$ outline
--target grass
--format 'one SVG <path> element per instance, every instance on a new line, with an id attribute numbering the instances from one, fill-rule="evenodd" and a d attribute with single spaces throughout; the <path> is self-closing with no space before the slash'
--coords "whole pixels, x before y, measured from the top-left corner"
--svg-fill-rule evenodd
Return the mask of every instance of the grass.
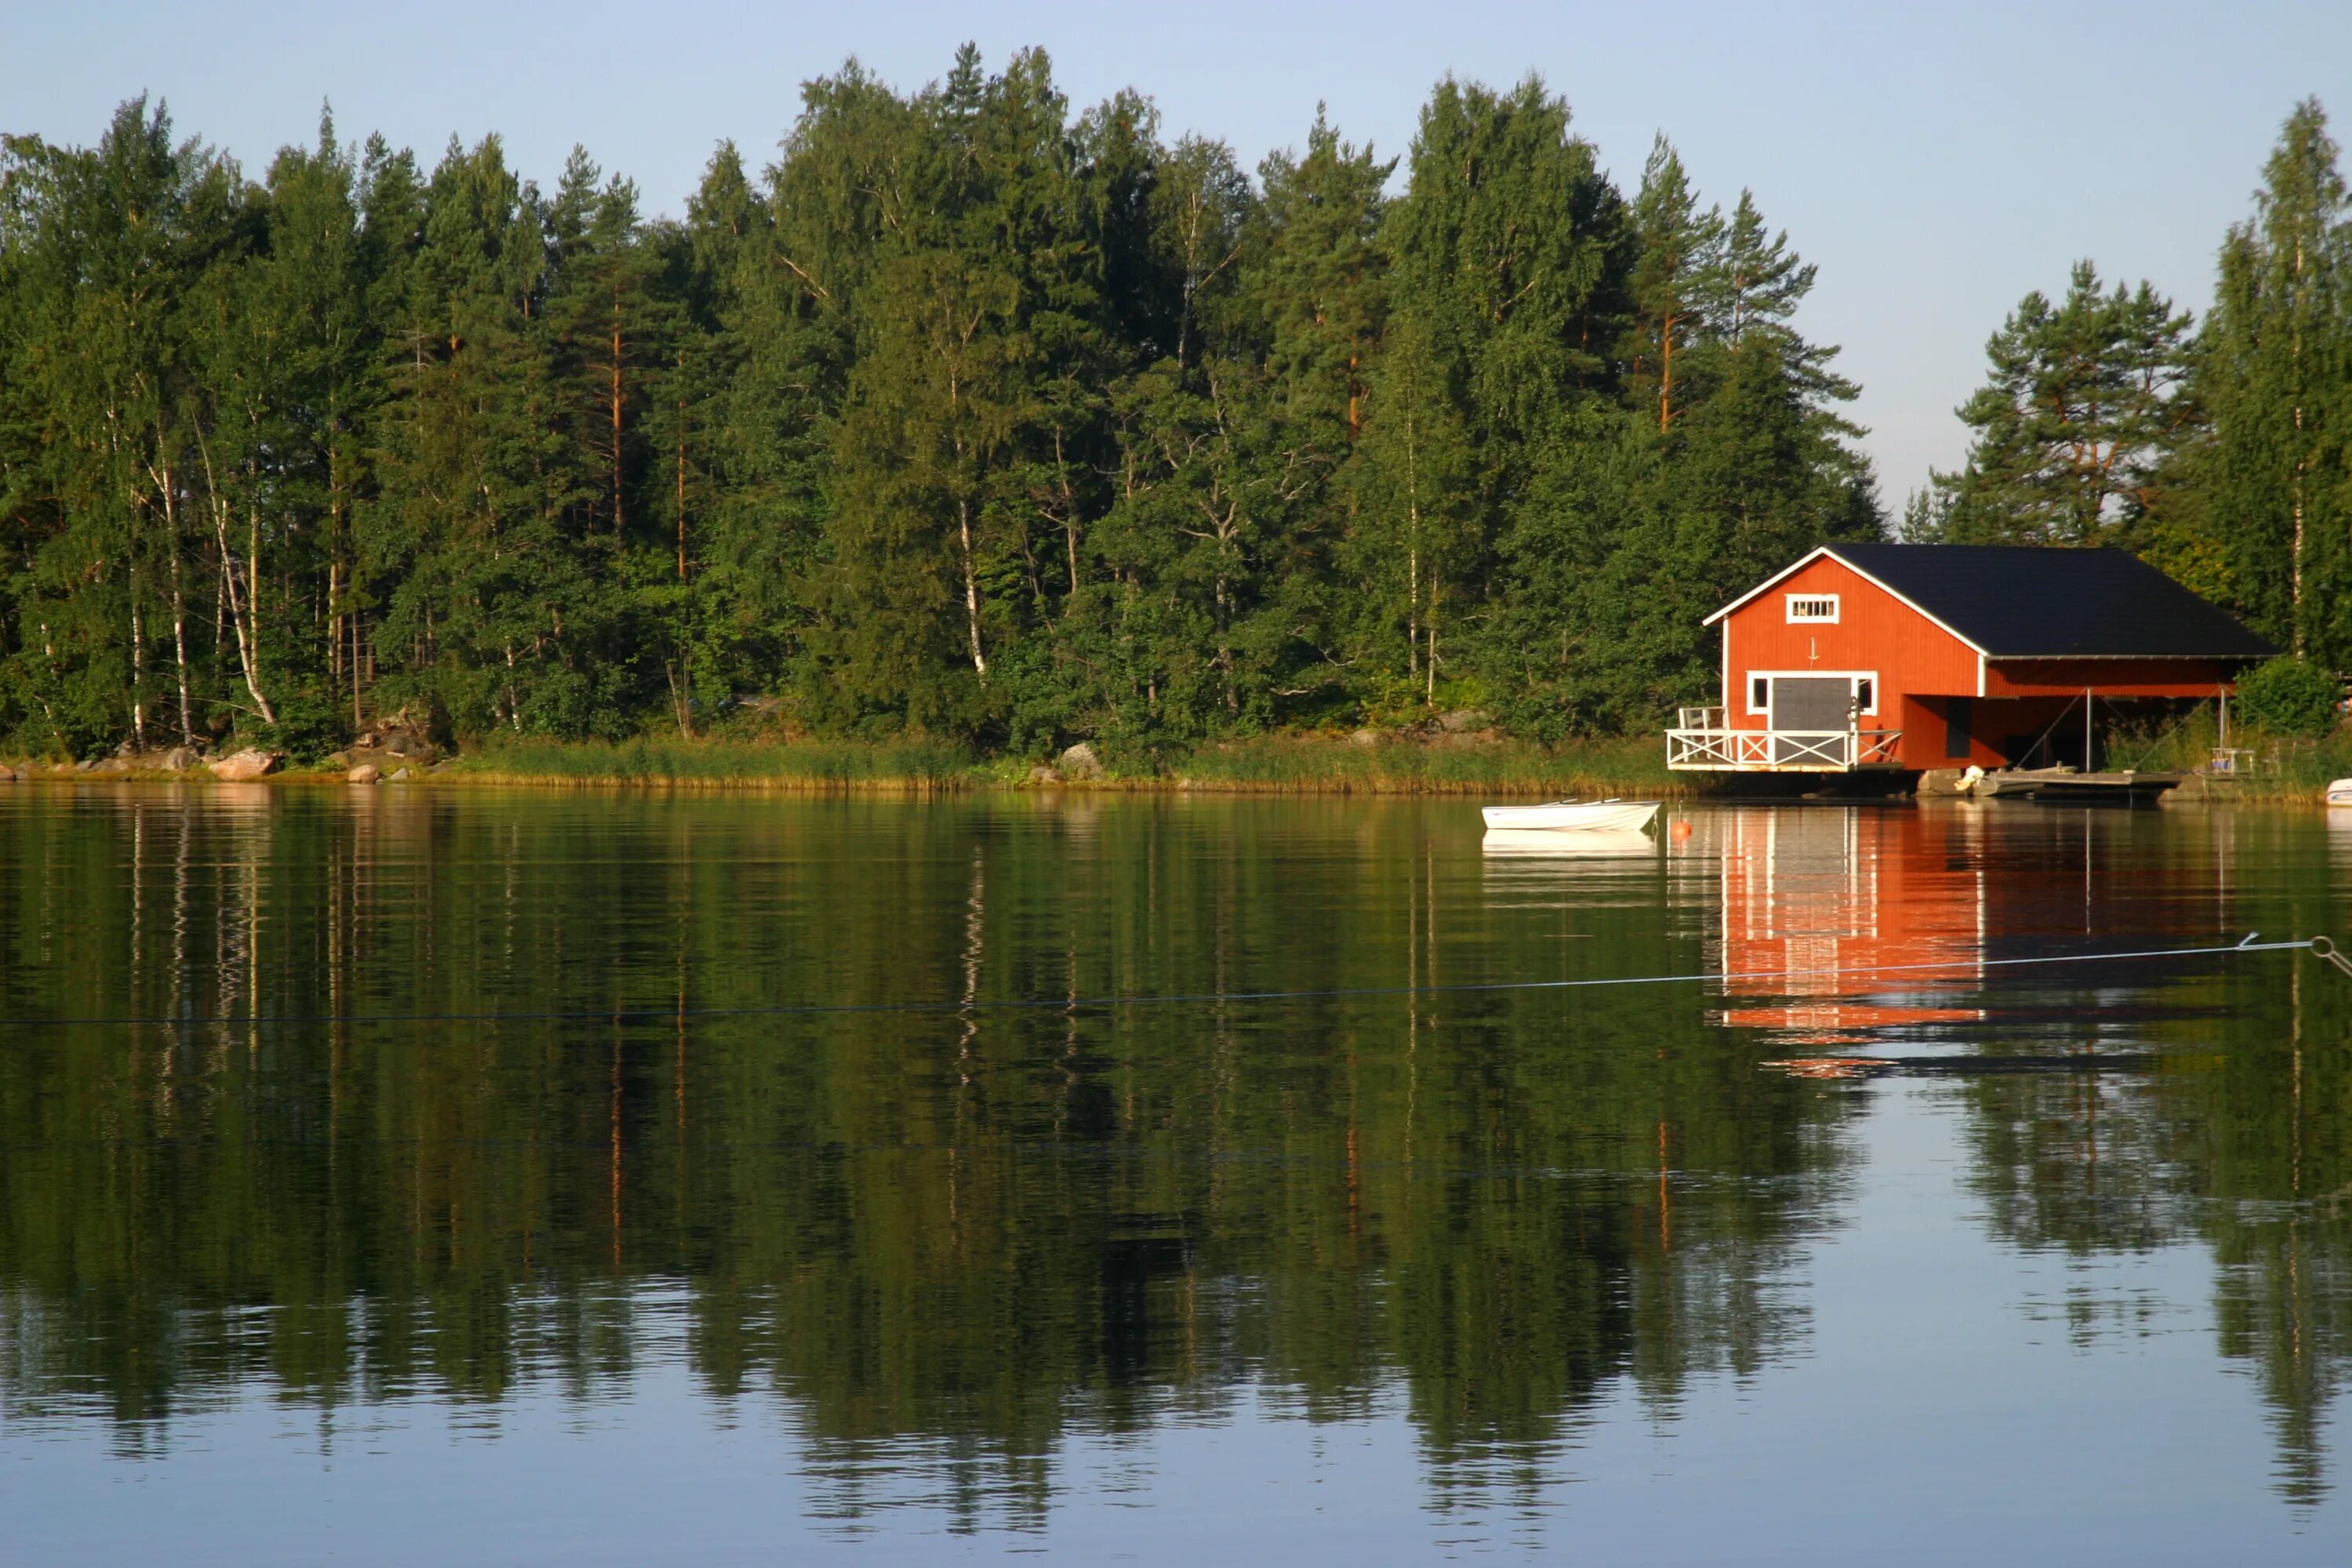
<path id="1" fill-rule="evenodd" d="M 1686 798 L 1723 783 L 1713 775 L 1669 773 L 1656 735 L 1593 738 L 1550 748 L 1517 741 L 1384 734 L 1368 743 L 1331 732 L 1288 732 L 1222 742 L 1094 781 L 1068 781 L 1065 787 L 1112 791 L 1183 790 L 1243 794 L 1534 796 L 1617 795 Z M 930 740 L 780 742 L 775 740 L 643 738 L 622 742 L 478 741 L 431 776 L 435 784 L 513 784 L 790 793 L 933 795 L 986 789 L 1030 787 L 1033 761 L 987 757 L 958 743 Z M 2232 743 L 2253 753 L 2254 771 L 2227 786 L 2223 798 L 2252 802 L 2316 801 L 2330 780 L 2352 775 L 2352 728 L 2315 740 L 2274 737 L 2233 727 Z M 2215 741 L 2215 715 L 2207 708 L 2163 727 L 2111 732 L 2105 752 L 2109 765 L 2148 771 L 2201 772 Z M 204 775 L 143 773 L 98 776 L 182 781 Z M 296 770 L 280 778 L 318 782 L 341 775 Z M 33 763 L 35 777 L 77 777 Z"/>
<path id="2" fill-rule="evenodd" d="M 740 789 L 816 793 L 942 793 L 983 784 L 987 776 L 982 761 L 965 748 L 947 742 L 912 740 L 882 742 L 772 742 L 641 738 L 625 742 L 505 742 L 471 747 L 436 778 L 489 784 L 627 785 L 689 789 Z"/>
<path id="3" fill-rule="evenodd" d="M 1184 790 L 1261 794 L 1447 795 L 1691 794 L 1692 779 L 1666 772 L 1661 742 L 1652 735 L 1595 740 L 1557 749 L 1508 741 L 1451 742 L 1391 736 L 1365 745 L 1337 735 L 1294 732 L 1214 744 L 1166 761 L 1156 771 L 1114 772 L 1097 780 L 1065 781 L 1063 787 L 1115 791 Z M 1015 758 L 990 759 L 953 743 L 929 741 L 794 742 L 646 738 L 620 742 L 479 742 L 435 776 L 436 782 L 826 793 L 937 793 L 1028 786 L 1034 763 Z"/>
<path id="4" fill-rule="evenodd" d="M 2317 801 L 2333 780 L 2352 775 L 2352 731 L 2341 727 L 2324 738 L 2283 737 L 2232 724 L 2231 746 L 2251 753 L 2252 770 L 2227 785 L 2227 798 L 2252 802 Z M 2217 717 L 2209 708 L 2196 711 L 2167 728 L 2151 731 L 2124 731 L 2109 736 L 2105 758 L 2110 765 L 2147 772 L 2202 773 L 2218 741 Z"/>
<path id="5" fill-rule="evenodd" d="M 1693 790 L 1691 775 L 1670 773 L 1664 765 L 1663 742 L 1655 735 L 1595 739 L 1556 749 L 1507 741 L 1466 744 L 1423 743 L 1388 737 L 1365 746 L 1342 737 L 1316 734 L 1262 736 L 1202 749 L 1171 769 L 1185 788 L 1264 793 L 1329 793 L 1390 795 L 1554 795 L 1599 794 L 1687 795 Z"/>

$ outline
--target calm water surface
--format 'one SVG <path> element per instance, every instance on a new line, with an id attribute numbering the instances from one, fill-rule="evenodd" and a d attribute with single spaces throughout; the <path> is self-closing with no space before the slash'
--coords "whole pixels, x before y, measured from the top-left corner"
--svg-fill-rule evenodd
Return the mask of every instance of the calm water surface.
<path id="1" fill-rule="evenodd" d="M 2352 1351 L 2352 983 L 2303 953 L 2007 969 L 1980 960 L 2348 930 L 2352 827 L 2307 812 L 2051 810 L 2029 805 L 1692 808 L 1689 833 L 1557 855 L 1488 848 L 1469 805 L 1153 800 L 835 804 L 560 795 L 96 788 L 0 793 L 0 1548 L 8 1563 L 918 1561 L 1021 1552 L 1160 1563 L 1346 1552 L 1356 1563 L 1538 1555 L 1597 1562 L 2344 1562 L 2352 1546 L 2339 1392 Z M 1514 991 L 1397 988 L 1706 972 L 1702 984 Z M 1942 970 L 1741 979 L 1769 973 L 1939 963 Z M 1103 1008 L 1114 994 L 1201 999 Z"/>

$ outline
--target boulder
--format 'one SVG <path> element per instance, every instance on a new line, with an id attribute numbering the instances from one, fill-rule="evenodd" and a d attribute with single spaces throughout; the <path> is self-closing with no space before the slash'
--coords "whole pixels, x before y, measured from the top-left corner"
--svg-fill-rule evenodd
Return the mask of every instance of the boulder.
<path id="1" fill-rule="evenodd" d="M 202 760 L 200 754 L 194 748 L 183 745 L 172 749 L 164 754 L 158 764 L 163 770 L 172 772 L 185 772 L 198 765 Z"/>
<path id="2" fill-rule="evenodd" d="M 428 763 L 436 757 L 438 750 L 425 733 L 413 728 L 398 727 L 385 730 L 373 738 L 373 742 L 392 757 L 420 764 Z"/>
<path id="3" fill-rule="evenodd" d="M 16 782 L 21 776 L 15 769 L 5 764 L 0 764 L 0 783 Z"/>
<path id="4" fill-rule="evenodd" d="M 98 760 L 93 758 L 86 758 L 73 763 L 73 771 L 77 773 L 85 773 L 89 772 L 97 766 Z"/>
<path id="5" fill-rule="evenodd" d="M 1061 774 L 1054 767 L 1040 764 L 1032 768 L 1028 775 L 1028 783 L 1034 785 L 1057 785 L 1064 782 Z"/>
<path id="6" fill-rule="evenodd" d="M 1058 759 L 1058 769 L 1065 778 L 1075 780 L 1090 780 L 1103 778 L 1105 771 L 1097 753 L 1088 743 L 1079 742 L 1065 750 Z"/>
<path id="7" fill-rule="evenodd" d="M 378 782 L 382 776 L 381 770 L 372 763 L 362 763 L 350 769 L 346 775 L 347 782 L 355 784 L 373 784 Z"/>
<path id="8" fill-rule="evenodd" d="M 411 769 L 406 766 L 403 766 L 391 774 L 387 782 L 394 783 L 408 782 L 413 777 Z"/>
<path id="9" fill-rule="evenodd" d="M 1360 728 L 1351 732 L 1348 739 L 1349 743 L 1357 747 L 1367 748 L 1376 747 L 1382 738 L 1378 731 L 1369 728 Z"/>
<path id="10" fill-rule="evenodd" d="M 346 752 L 340 751 L 331 753 L 321 760 L 320 767 L 331 770 L 346 770 L 353 765 L 352 758 Z"/>
<path id="11" fill-rule="evenodd" d="M 281 754 L 253 748 L 248 748 L 209 763 L 209 771 L 217 780 L 235 783 L 257 780 L 275 771 L 283 760 Z"/>
<path id="12" fill-rule="evenodd" d="M 1492 724 L 1491 715 L 1480 710 L 1464 710 L 1446 712 L 1438 716 L 1436 722 L 1440 731 L 1449 734 L 1456 734 L 1485 728 Z"/>

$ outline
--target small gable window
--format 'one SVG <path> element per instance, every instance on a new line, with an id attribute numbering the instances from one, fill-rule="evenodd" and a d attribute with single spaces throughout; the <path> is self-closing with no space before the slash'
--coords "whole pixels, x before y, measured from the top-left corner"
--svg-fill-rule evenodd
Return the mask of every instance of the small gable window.
<path id="1" fill-rule="evenodd" d="M 1788 623 L 1836 623 L 1839 619 L 1840 597 L 1836 595 L 1785 595 Z"/>

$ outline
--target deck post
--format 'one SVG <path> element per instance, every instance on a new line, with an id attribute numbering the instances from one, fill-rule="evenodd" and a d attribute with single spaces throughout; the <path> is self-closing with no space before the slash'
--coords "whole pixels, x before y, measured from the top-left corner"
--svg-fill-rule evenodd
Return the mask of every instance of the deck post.
<path id="1" fill-rule="evenodd" d="M 2084 694 L 2085 705 L 2084 732 L 2085 747 L 2084 772 L 2087 773 L 2095 771 L 2093 718 L 2094 697 L 2092 689 L 2086 686 Z"/>

